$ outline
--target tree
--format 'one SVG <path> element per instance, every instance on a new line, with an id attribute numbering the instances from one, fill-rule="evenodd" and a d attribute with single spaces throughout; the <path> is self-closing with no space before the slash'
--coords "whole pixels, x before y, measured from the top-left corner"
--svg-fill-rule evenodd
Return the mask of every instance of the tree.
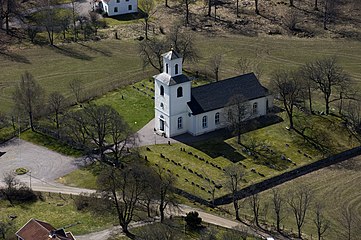
<path id="1" fill-rule="evenodd" d="M 9 34 L 10 34 L 10 26 L 9 28 L 10 17 L 17 15 L 19 15 L 20 10 L 20 6 L 18 1 L 14 0 L 0 0 L 0 28 L 2 28 L 3 23 L 3 19 L 5 19 L 6 33 Z"/>
<path id="2" fill-rule="evenodd" d="M 288 10 L 287 11 L 283 19 L 283 23 L 290 31 L 294 31 L 297 30 L 297 25 L 301 20 L 299 16 L 297 11 L 293 8 Z"/>
<path id="3" fill-rule="evenodd" d="M 16 106 L 20 111 L 25 111 L 28 115 L 29 121 L 32 131 L 35 131 L 34 126 L 34 118 L 38 115 L 43 104 L 44 92 L 43 88 L 41 87 L 29 72 L 25 72 L 21 77 L 19 85 L 17 85 L 13 94 L 13 99 Z"/>
<path id="4" fill-rule="evenodd" d="M 10 205 L 14 206 L 13 205 L 13 195 L 20 183 L 15 174 L 13 173 L 6 173 L 3 178 L 2 180 L 5 185 L 5 187 L 4 188 L 0 188 L 0 193 L 9 201 Z"/>
<path id="5" fill-rule="evenodd" d="M 276 218 L 276 223 L 277 231 L 280 232 L 280 224 L 283 218 L 284 218 L 282 215 L 282 211 L 283 207 L 284 199 L 281 195 L 281 194 L 278 189 L 272 189 L 272 198 L 273 208 Z"/>
<path id="6" fill-rule="evenodd" d="M 83 98 L 82 94 L 83 96 L 84 85 L 82 81 L 77 79 L 73 79 L 73 80 L 69 82 L 69 87 L 73 93 L 76 99 L 77 103 L 80 103 Z"/>
<path id="7" fill-rule="evenodd" d="M 176 198 L 172 191 L 176 180 L 174 176 L 170 173 L 165 171 L 159 167 L 154 170 L 157 178 L 155 182 L 157 186 L 153 189 L 157 189 L 156 191 L 156 195 L 158 199 L 160 216 L 160 222 L 164 222 L 166 208 L 170 205 L 173 206 L 177 206 L 176 199 Z"/>
<path id="8" fill-rule="evenodd" d="M 193 229 L 197 229 L 201 224 L 202 222 L 202 218 L 199 217 L 199 213 L 195 211 L 194 211 L 187 213 L 187 214 L 185 218 L 185 222 L 187 223 L 187 226 Z"/>
<path id="9" fill-rule="evenodd" d="M 241 220 L 239 216 L 239 205 L 238 200 L 236 195 L 240 188 L 244 174 L 244 170 L 241 166 L 237 165 L 230 165 L 225 168 L 225 172 L 224 172 L 226 179 L 226 187 L 231 191 L 233 206 L 235 210 L 236 218 L 236 219 L 240 221 Z"/>
<path id="10" fill-rule="evenodd" d="M 186 26 L 190 25 L 189 24 L 189 6 L 191 2 L 191 0 L 183 0 L 183 2 L 185 6 L 185 11 L 186 17 L 185 15 Z"/>
<path id="11" fill-rule="evenodd" d="M 220 54 L 216 54 L 212 56 L 210 60 L 210 66 L 214 74 L 216 82 L 217 81 L 219 80 L 219 72 L 222 62 L 222 55 Z"/>
<path id="12" fill-rule="evenodd" d="M 100 18 L 99 14 L 96 12 L 94 12 L 90 11 L 89 14 L 89 25 L 90 23 L 93 29 L 94 36 L 97 36 L 98 30 L 99 28 L 103 26 L 104 28 L 105 24 Z"/>
<path id="13" fill-rule="evenodd" d="M 146 180 L 143 176 L 146 176 L 145 171 L 145 167 L 137 163 L 133 163 L 126 166 L 122 169 L 115 167 L 107 165 L 98 177 L 97 182 L 98 182 L 99 190 L 104 192 L 103 197 L 108 200 L 111 200 L 115 209 L 117 213 L 119 225 L 121 226 L 124 233 L 129 237 L 133 239 L 135 234 L 130 233 L 128 228 L 129 224 L 133 219 L 135 210 L 140 201 L 142 195 L 145 191 L 147 187 Z"/>
<path id="14" fill-rule="evenodd" d="M 163 61 L 162 54 L 167 50 L 165 42 L 161 40 L 155 38 L 147 41 L 144 41 L 140 42 L 139 47 L 139 54 L 142 60 L 143 64 L 143 68 L 144 68 L 149 65 L 150 65 L 161 73 L 163 70 Z"/>
<path id="15" fill-rule="evenodd" d="M 337 14 L 336 7 L 338 3 L 337 4 L 337 0 L 324 0 L 324 4 L 323 19 L 323 26 L 324 30 L 326 30 L 328 29 L 327 25 L 335 18 Z"/>
<path id="16" fill-rule="evenodd" d="M 289 0 L 290 6 L 290 7 L 294 7 L 294 0 Z"/>
<path id="17" fill-rule="evenodd" d="M 260 0 L 255 0 L 255 12 L 258 16 L 260 14 L 258 5 L 259 1 Z"/>
<path id="18" fill-rule="evenodd" d="M 314 82 L 317 87 L 321 92 L 323 96 L 325 103 L 325 110 L 326 114 L 329 114 L 330 107 L 330 103 L 336 101 L 340 100 L 340 98 L 331 99 L 334 92 L 339 88 L 346 85 L 350 82 L 350 77 L 344 71 L 342 67 L 338 65 L 337 59 L 334 57 L 325 57 L 327 58 L 320 59 L 313 62 L 307 63 L 305 68 L 307 69 L 309 79 Z"/>
<path id="19" fill-rule="evenodd" d="M 236 68 L 241 74 L 245 74 L 250 72 L 252 71 L 251 68 L 252 70 L 253 61 L 248 58 L 244 57 L 242 57 L 238 59 L 237 63 Z"/>
<path id="20" fill-rule="evenodd" d="M 318 8 L 318 0 L 314 0 L 314 10 L 316 11 L 320 10 Z"/>
<path id="21" fill-rule="evenodd" d="M 254 218 L 254 223 L 255 221 L 256 226 L 259 226 L 259 222 L 260 206 L 260 198 L 258 194 L 253 194 L 253 195 L 249 197 L 249 203 L 252 209 L 253 214 Z"/>
<path id="22" fill-rule="evenodd" d="M 73 41 L 75 42 L 77 41 L 78 31 L 77 33 L 76 21 L 78 17 L 78 10 L 79 12 L 77 2 L 76 0 L 70 0 L 71 5 L 72 9 L 71 7 L 72 14 L 71 16 L 73 31 Z"/>
<path id="23" fill-rule="evenodd" d="M 360 101 L 349 101 L 349 103 L 347 107 L 346 114 L 345 118 L 352 130 L 353 129 L 357 134 L 361 134 L 361 106 Z"/>
<path id="24" fill-rule="evenodd" d="M 328 220 L 326 220 L 323 214 L 323 206 L 319 203 L 317 203 L 315 207 L 315 216 L 314 223 L 317 229 L 318 240 L 321 240 L 326 231 L 329 229 L 330 225 Z"/>
<path id="25" fill-rule="evenodd" d="M 337 220 L 338 225 L 340 226 L 340 230 L 338 233 L 340 239 L 350 240 L 354 239 L 358 239 L 360 235 L 359 233 L 359 229 L 358 227 L 360 224 L 358 217 L 358 216 L 355 215 L 355 209 L 351 209 L 345 206 L 342 206 L 339 218 Z"/>
<path id="26" fill-rule="evenodd" d="M 8 233 L 14 232 L 15 230 L 15 225 L 13 221 L 14 220 L 4 219 L 0 219 L 0 239 L 8 239 Z"/>
<path id="27" fill-rule="evenodd" d="M 304 186 L 298 186 L 297 189 L 293 190 L 294 191 L 290 193 L 290 198 L 288 199 L 288 203 L 294 215 L 297 227 L 298 233 L 298 237 L 302 239 L 302 227 L 305 221 L 305 218 L 311 202 L 312 197 L 312 193 L 310 189 L 308 187 Z"/>
<path id="28" fill-rule="evenodd" d="M 181 25 L 178 23 L 171 27 L 169 34 L 167 35 L 166 44 L 173 47 L 173 49 L 181 55 L 183 59 L 183 63 L 186 61 L 191 62 L 195 62 L 199 59 L 199 55 L 194 43 L 194 35 L 190 32 L 184 30 L 183 32 L 181 29 Z"/>
<path id="29" fill-rule="evenodd" d="M 50 109 L 50 111 L 54 113 L 55 114 L 55 118 L 57 133 L 59 137 L 59 114 L 65 109 L 66 105 L 66 100 L 64 96 L 59 92 L 55 91 L 49 95 L 48 101 L 48 105 Z"/>
<path id="30" fill-rule="evenodd" d="M 315 78 L 315 76 L 312 76 L 313 72 L 307 68 L 309 68 L 309 65 L 305 64 L 307 65 L 302 66 L 299 71 L 302 78 L 303 83 L 301 84 L 304 86 L 303 91 L 304 99 L 308 99 L 310 113 L 313 113 L 313 106 L 312 102 L 313 96 L 312 96 L 314 91 L 317 89 L 317 86 L 313 80 L 311 80 Z"/>
<path id="31" fill-rule="evenodd" d="M 282 70 L 278 70 L 272 74 L 272 86 L 273 91 L 277 94 L 283 104 L 289 119 L 290 129 L 294 129 L 294 123 L 293 119 L 295 106 L 302 101 L 303 86 L 298 72 Z"/>
<path id="32" fill-rule="evenodd" d="M 145 35 L 147 41 L 148 39 L 148 25 L 150 17 L 156 12 L 154 9 L 155 7 L 154 0 L 140 0 L 139 5 L 139 7 L 143 10 L 144 14 L 145 28 Z"/>
<path id="33" fill-rule="evenodd" d="M 244 96 L 240 95 L 236 95 L 232 97 L 231 97 L 226 106 L 224 110 L 224 114 L 226 114 L 226 118 L 227 120 L 228 126 L 237 136 L 237 143 L 241 145 L 241 135 L 245 128 L 246 127 L 245 122 L 246 121 L 252 117 L 250 116 L 252 116 L 250 103 L 248 101 Z"/>

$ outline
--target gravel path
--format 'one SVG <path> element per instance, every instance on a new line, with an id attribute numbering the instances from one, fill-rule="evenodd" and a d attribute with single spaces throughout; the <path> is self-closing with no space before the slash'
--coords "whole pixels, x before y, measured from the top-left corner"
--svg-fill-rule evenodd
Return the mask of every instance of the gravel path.
<path id="1" fill-rule="evenodd" d="M 77 168 L 76 159 L 66 156 L 60 154 L 43 147 L 18 139 L 14 139 L 0 146 L 0 152 L 4 153 L 0 158 L 0 180 L 7 173 L 11 172 L 20 167 L 23 167 L 31 171 L 31 182 L 32 186 L 48 186 L 49 184 L 56 185 L 54 180 L 69 173 Z M 19 176 L 19 180 L 30 185 L 30 174 Z"/>

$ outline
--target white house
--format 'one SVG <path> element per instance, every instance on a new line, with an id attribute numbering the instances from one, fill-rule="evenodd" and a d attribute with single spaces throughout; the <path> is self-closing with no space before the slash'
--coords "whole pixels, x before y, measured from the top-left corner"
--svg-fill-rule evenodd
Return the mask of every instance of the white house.
<path id="1" fill-rule="evenodd" d="M 252 106 L 252 117 L 255 118 L 267 114 L 269 108 L 273 106 L 273 97 L 266 88 L 262 86 L 256 76 L 252 73 L 238 76 L 198 87 L 192 88 L 190 79 L 182 73 L 182 58 L 176 51 L 172 50 L 163 55 L 163 72 L 155 76 L 155 129 L 157 132 L 164 133 L 166 137 L 171 137 L 185 133 L 189 133 L 195 136 L 216 130 L 227 126 L 227 120 L 224 113 L 224 109 L 232 96 L 241 95 L 248 99 L 250 106 Z"/>
<path id="2" fill-rule="evenodd" d="M 95 0 L 95 3 L 100 10 L 105 13 L 109 16 L 121 15 L 123 14 L 134 13 L 138 12 L 138 1 L 136 0 Z"/>

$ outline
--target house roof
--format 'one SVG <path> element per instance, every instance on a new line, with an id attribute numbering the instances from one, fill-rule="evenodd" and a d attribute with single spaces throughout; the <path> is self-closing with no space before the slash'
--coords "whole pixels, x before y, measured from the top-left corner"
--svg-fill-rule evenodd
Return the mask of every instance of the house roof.
<path id="1" fill-rule="evenodd" d="M 168 74 L 164 72 L 154 76 L 154 78 L 160 81 L 165 84 L 165 85 L 170 86 L 174 85 L 179 84 L 190 81 L 190 80 L 186 75 L 182 74 L 175 76 L 172 77 Z"/>
<path id="2" fill-rule="evenodd" d="M 191 101 L 187 103 L 193 114 L 194 115 L 222 108 L 226 106 L 232 96 L 239 95 L 243 96 L 245 99 L 250 100 L 260 98 L 269 95 L 269 91 L 264 87 L 260 83 L 254 73 L 246 74 L 230 78 L 220 81 L 197 87 L 191 89 Z"/>
<path id="3" fill-rule="evenodd" d="M 31 219 L 15 234 L 19 237 L 24 240 L 47 240 L 51 238 L 48 236 L 52 236 L 51 240 L 52 239 L 61 240 L 75 240 L 74 236 L 69 232 L 66 233 L 63 229 L 56 229 L 48 223 L 35 219 Z"/>
<path id="4" fill-rule="evenodd" d="M 169 60 L 173 60 L 176 59 L 181 58 L 181 55 L 175 51 L 176 50 L 170 49 L 172 50 L 166 53 L 162 54 L 163 57 Z"/>

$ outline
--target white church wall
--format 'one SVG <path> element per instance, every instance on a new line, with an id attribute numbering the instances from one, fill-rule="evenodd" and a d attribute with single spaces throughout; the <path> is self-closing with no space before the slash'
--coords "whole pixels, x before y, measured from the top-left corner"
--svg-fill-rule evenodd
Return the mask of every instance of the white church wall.
<path id="1" fill-rule="evenodd" d="M 182 75 L 182 58 L 175 59 L 170 61 L 165 58 L 163 58 L 163 72 L 167 73 L 172 76 Z M 175 68 L 176 63 L 178 66 L 178 73 L 176 73 Z M 167 67 L 168 65 L 168 69 Z"/>
<path id="2" fill-rule="evenodd" d="M 169 111 L 171 116 L 186 112 L 187 112 L 187 104 L 191 99 L 191 83 L 190 81 L 185 83 L 175 85 L 170 87 L 169 89 L 170 103 L 170 107 Z M 182 97 L 177 97 L 177 91 L 179 87 L 182 87 L 183 95 Z"/>
<path id="3" fill-rule="evenodd" d="M 137 0 L 112 0 L 107 3 L 104 0 L 103 3 L 104 5 L 107 4 L 107 8 L 106 13 L 107 11 L 108 16 L 112 16 L 124 14 L 133 13 L 138 11 L 138 4 Z M 114 8 L 117 8 L 117 11 L 115 11 L 116 9 Z"/>
<path id="4" fill-rule="evenodd" d="M 191 128 L 189 132 L 193 135 L 200 135 L 209 132 L 226 127 L 226 123 L 223 111 L 223 109 L 218 109 L 204 113 L 192 116 L 193 124 L 192 130 Z M 220 120 L 219 124 L 216 124 L 215 119 L 216 113 L 219 113 L 220 119 Z M 207 118 L 207 127 L 203 127 L 203 117 L 206 116 Z"/>

